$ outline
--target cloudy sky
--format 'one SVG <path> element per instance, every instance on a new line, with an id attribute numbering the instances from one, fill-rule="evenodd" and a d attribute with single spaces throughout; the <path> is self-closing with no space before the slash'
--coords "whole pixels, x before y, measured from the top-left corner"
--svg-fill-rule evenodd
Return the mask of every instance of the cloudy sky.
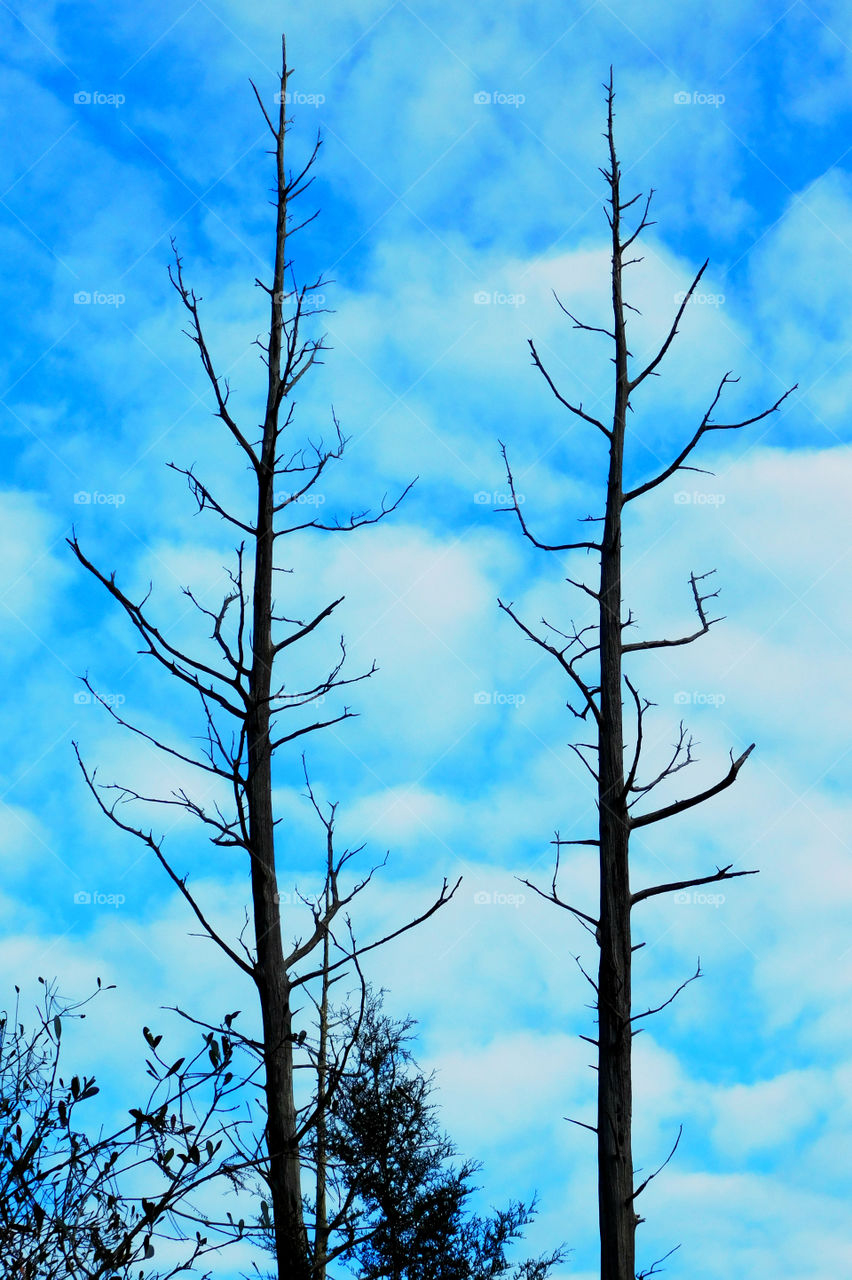
<path id="1" fill-rule="evenodd" d="M 80 674 L 151 731 L 188 745 L 198 727 L 64 545 L 73 523 L 87 552 L 138 592 L 151 580 L 163 624 L 204 641 L 180 587 L 220 601 L 233 537 L 195 507 L 169 463 L 198 463 L 236 503 L 245 494 L 165 274 L 175 236 L 241 422 L 257 423 L 263 391 L 257 346 L 271 251 L 268 139 L 248 82 L 274 95 L 282 28 L 293 68 L 293 165 L 322 131 L 323 150 L 305 211 L 323 210 L 295 247 L 302 280 L 324 273 L 329 354 L 299 389 L 298 430 L 317 440 L 336 413 L 352 445 L 323 497 L 325 512 L 358 510 L 420 479 L 392 519 L 353 535 L 289 539 L 285 613 L 308 612 L 338 595 L 353 671 L 375 659 L 380 671 L 350 694 L 359 716 L 306 744 L 317 792 L 339 803 L 340 837 L 388 863 L 355 916 L 361 937 L 424 905 L 444 877 L 465 876 L 453 905 L 369 967 L 394 1011 L 420 1020 L 422 1061 L 437 1070 L 446 1124 L 465 1154 L 482 1160 L 483 1204 L 540 1193 L 535 1248 L 566 1242 L 573 1250 L 559 1280 L 596 1274 L 592 1137 L 562 1117 L 593 1118 L 589 995 L 573 957 L 595 964 L 589 937 L 517 881 L 550 881 L 553 835 L 593 835 L 595 812 L 558 671 L 497 608 L 498 595 L 531 621 L 584 622 L 587 602 L 564 582 L 591 569 L 583 557 L 534 554 L 509 514 L 498 440 L 507 443 L 526 513 L 544 539 L 567 542 L 601 506 L 601 439 L 561 410 L 528 360 L 531 336 L 563 391 L 604 415 L 612 402 L 605 339 L 573 331 L 552 293 L 591 324 L 605 323 L 608 292 L 602 82 L 614 67 L 619 150 L 629 194 L 654 188 L 653 218 L 629 282 L 635 359 L 654 350 L 698 264 L 711 261 L 662 376 L 637 392 L 627 476 L 647 479 L 695 428 L 726 370 L 742 378 L 729 392 L 729 415 L 750 416 L 799 383 L 780 413 L 743 432 L 708 438 L 696 463 L 714 473 L 680 475 L 631 508 L 625 529 L 626 597 L 645 639 L 691 627 L 688 573 L 717 569 L 723 622 L 700 645 L 634 661 L 630 673 L 657 706 L 648 729 L 650 763 L 668 747 L 682 717 L 699 740 L 699 762 L 671 797 L 716 778 L 731 751 L 758 744 L 735 789 L 635 841 L 635 884 L 708 872 L 721 862 L 761 871 L 701 900 L 658 899 L 638 909 L 637 1005 L 657 1004 L 701 962 L 704 975 L 636 1040 L 636 1164 L 659 1165 L 683 1123 L 678 1156 L 645 1195 L 642 1266 L 679 1244 L 671 1275 L 829 1280 L 848 1266 L 852 1127 L 852 863 L 848 839 L 849 545 L 852 234 L 852 7 L 845 3 L 685 4 L 452 5 L 445 0 L 332 0 L 326 5 L 16 3 L 0 5 L 4 74 L 0 281 L 3 289 L 0 645 L 4 670 L 0 952 L 8 986 L 56 974 L 71 995 L 114 981 L 92 1069 L 132 1072 L 140 1026 L 171 1002 L 220 1012 L 247 994 L 200 940 L 157 867 L 101 819 L 73 761 L 72 739 L 104 777 L 165 793 L 182 780 L 81 696 Z M 277 774 L 282 889 L 310 891 L 323 850 L 292 752 Z M 176 822 L 169 847 L 216 918 L 237 921 L 249 894 L 246 869 Z M 563 862 L 574 900 L 595 909 L 595 865 L 583 854 Z"/>

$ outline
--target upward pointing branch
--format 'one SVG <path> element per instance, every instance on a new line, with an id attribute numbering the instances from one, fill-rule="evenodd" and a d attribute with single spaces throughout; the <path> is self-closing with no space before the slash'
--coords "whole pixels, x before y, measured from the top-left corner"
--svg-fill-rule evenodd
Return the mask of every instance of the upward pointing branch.
<path id="1" fill-rule="evenodd" d="M 772 406 L 749 418 L 737 422 L 725 424 L 714 423 L 710 420 L 710 416 L 718 403 L 724 388 L 727 384 L 740 381 L 727 372 L 720 381 L 712 402 L 693 436 L 670 465 L 652 479 L 624 494 L 623 502 L 627 503 L 661 484 L 679 469 L 694 449 L 703 435 L 711 431 L 737 430 L 762 420 L 778 410 L 786 398 L 797 388 L 796 384 L 783 393 Z"/>
<path id="2" fill-rule="evenodd" d="M 631 829 L 640 827 L 666 819 L 704 802 L 731 786 L 734 782 L 741 768 L 755 747 L 753 742 L 735 761 L 731 752 L 731 765 L 726 776 L 713 786 L 697 794 L 649 813 L 628 819 Z"/>
<path id="3" fill-rule="evenodd" d="M 584 421 L 596 426 L 607 438 L 611 438 L 611 431 L 600 420 L 584 411 L 581 404 L 575 405 L 570 402 L 560 393 L 548 372 L 541 361 L 533 341 L 529 338 L 528 342 L 534 365 L 539 369 L 557 400 L 572 413 Z"/>
<path id="4" fill-rule="evenodd" d="M 665 356 L 678 331 L 678 325 L 689 302 L 701 278 L 709 263 L 709 259 L 706 259 L 693 280 L 681 303 L 668 334 L 666 338 L 656 355 L 637 377 L 631 380 L 629 384 L 629 393 L 634 390 L 649 376 L 654 372 Z M 635 233 L 622 247 L 627 247 L 635 237 Z"/>

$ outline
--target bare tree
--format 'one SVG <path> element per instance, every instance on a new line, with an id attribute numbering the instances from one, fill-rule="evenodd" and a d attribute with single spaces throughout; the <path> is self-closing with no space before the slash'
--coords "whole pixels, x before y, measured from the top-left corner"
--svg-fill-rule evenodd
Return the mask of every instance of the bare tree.
<path id="1" fill-rule="evenodd" d="M 266 1122 L 263 1170 L 270 1194 L 279 1278 L 306 1280 L 313 1268 L 303 1210 L 300 1148 L 306 1133 L 323 1113 L 323 1097 L 300 1115 L 294 1083 L 294 1044 L 299 1041 L 292 1026 L 294 993 L 317 980 L 324 968 L 310 959 L 324 947 L 335 922 L 370 879 L 372 871 L 348 889 L 341 884 L 340 873 L 358 850 L 347 850 L 327 861 L 324 895 L 311 905 L 312 921 L 308 936 L 284 947 L 272 793 L 272 756 L 289 744 L 351 717 L 348 705 L 327 714 L 321 704 L 344 687 L 371 676 L 376 666 L 350 677 L 342 673 L 346 654 L 341 636 L 338 659 L 298 693 L 280 671 L 295 645 L 311 636 L 336 612 L 342 596 L 302 619 L 277 610 L 274 583 L 282 567 L 278 550 L 281 539 L 305 530 L 350 530 L 376 522 L 395 508 L 409 487 L 394 502 L 325 523 L 309 511 L 311 491 L 343 454 L 346 440 L 333 413 L 332 443 L 305 447 L 290 443 L 295 405 L 291 393 L 324 352 L 324 338 L 312 336 L 310 321 L 322 308 L 313 304 L 323 278 L 299 285 L 290 255 L 289 238 L 314 220 L 315 213 L 294 224 L 291 204 L 310 187 L 319 137 L 305 165 L 295 174 L 285 165 L 289 71 L 283 39 L 277 112 L 270 113 L 252 85 L 272 139 L 276 219 L 273 268 L 270 282 L 254 281 L 270 298 L 269 331 L 262 348 L 266 370 L 266 407 L 259 440 L 239 424 L 231 408 L 227 381 L 219 376 L 202 325 L 198 295 L 187 285 L 178 253 L 170 277 L 188 317 L 187 334 L 196 345 L 218 415 L 254 481 L 256 504 L 251 514 L 226 509 L 194 467 L 175 467 L 185 478 L 200 511 L 209 510 L 232 526 L 240 539 L 227 593 L 218 608 L 207 609 L 189 587 L 184 592 L 211 627 L 212 655 L 186 652 L 155 622 L 149 607 L 150 591 L 138 602 L 125 593 L 113 572 L 102 571 L 84 553 L 74 533 L 69 544 L 83 567 L 105 587 L 135 628 L 144 652 L 198 697 L 204 719 L 204 750 L 196 755 L 158 739 L 106 706 L 113 719 L 162 751 L 223 784 L 229 800 L 211 803 L 182 789 L 165 798 L 144 796 L 127 786 L 102 786 L 80 760 L 85 777 L 102 810 L 116 825 L 147 844 L 193 912 L 203 932 L 255 986 L 263 1023 L 259 1048 L 263 1060 Z M 153 832 L 120 816 L 126 801 L 178 806 L 202 824 L 215 848 L 243 850 L 250 870 L 253 913 L 253 947 L 222 937 Z M 435 900 L 420 916 L 367 947 L 349 946 L 331 965 L 339 967 L 426 918 L 448 901 L 454 891 L 445 881 Z M 94 699 L 104 703 L 86 679 Z"/>
<path id="2" fill-rule="evenodd" d="M 623 199 L 613 126 L 613 85 L 611 71 L 607 92 L 608 167 L 601 170 L 608 188 L 606 214 L 611 233 L 612 327 L 594 326 L 577 319 L 556 299 L 575 329 L 603 335 L 612 344 L 614 373 L 612 418 L 607 422 L 561 394 L 530 340 L 531 359 L 562 407 L 606 438 L 609 460 L 604 515 L 585 518 L 600 526 L 600 536 L 554 544 L 537 539 L 521 509 L 505 447 L 501 445 L 513 502 L 506 509 L 515 513 L 524 536 L 538 549 L 558 554 L 581 549 L 599 558 L 599 578 L 594 586 L 568 578 L 570 584 L 595 601 L 598 623 L 563 632 L 542 619 L 543 631 L 530 628 L 510 603 L 498 602 L 527 638 L 554 658 L 571 684 L 573 700 L 567 706 L 578 719 L 593 726 L 594 741 L 573 747 L 595 782 L 599 820 L 596 837 L 568 842 L 556 836 L 556 864 L 549 889 L 524 882 L 547 900 L 568 912 L 595 937 L 600 952 L 597 979 L 585 974 L 595 991 L 598 1033 L 597 1121 L 584 1126 L 597 1134 L 601 1280 L 635 1280 L 636 1199 L 651 1179 L 635 1183 L 632 1147 L 632 1041 L 638 1022 L 666 1005 L 700 973 L 700 968 L 659 1008 L 634 1013 L 631 970 L 633 952 L 644 944 L 632 942 L 632 908 L 655 896 L 754 873 L 727 864 L 710 873 L 630 891 L 629 843 L 632 832 L 683 813 L 732 786 L 755 744 L 731 756 L 728 768 L 715 784 L 675 802 L 637 812 L 653 790 L 693 761 L 693 741 L 682 723 L 669 763 L 648 781 L 639 781 L 644 719 L 651 705 L 623 669 L 624 658 L 634 653 L 689 644 L 704 636 L 719 619 L 710 616 L 715 596 L 706 574 L 690 574 L 690 591 L 697 618 L 693 631 L 677 638 L 630 642 L 624 635 L 635 619 L 622 611 L 622 509 L 679 472 L 700 470 L 687 461 L 706 434 L 744 428 L 779 410 L 790 390 L 767 409 L 739 421 L 723 422 L 714 418 L 726 387 L 737 379 L 724 374 L 698 427 L 668 465 L 630 490 L 623 483 L 628 414 L 633 394 L 657 371 L 677 335 L 679 324 L 708 264 L 704 263 L 695 276 L 662 343 L 647 364 L 634 371 L 627 335 L 627 310 L 637 310 L 623 295 L 623 269 L 640 260 L 626 255 L 649 223 L 650 194 Z M 558 890 L 559 856 L 562 847 L 579 844 L 599 848 L 599 907 L 596 915 L 566 901 Z M 625 698 L 631 708 L 633 745 L 625 756 Z M 642 211 L 632 230 L 625 227 L 624 214 L 636 203 Z"/>

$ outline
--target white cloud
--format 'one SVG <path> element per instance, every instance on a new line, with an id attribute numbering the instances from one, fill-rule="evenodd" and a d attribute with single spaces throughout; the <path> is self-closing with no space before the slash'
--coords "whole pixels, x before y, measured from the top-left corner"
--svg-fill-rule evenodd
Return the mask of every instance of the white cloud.
<path id="1" fill-rule="evenodd" d="M 714 1102 L 717 1114 L 714 1132 L 714 1141 L 723 1154 L 738 1160 L 747 1159 L 751 1154 L 792 1147 L 815 1128 L 817 1119 L 827 1106 L 825 1080 L 818 1071 L 812 1070 L 793 1072 L 755 1084 L 740 1084 L 716 1091 Z"/>

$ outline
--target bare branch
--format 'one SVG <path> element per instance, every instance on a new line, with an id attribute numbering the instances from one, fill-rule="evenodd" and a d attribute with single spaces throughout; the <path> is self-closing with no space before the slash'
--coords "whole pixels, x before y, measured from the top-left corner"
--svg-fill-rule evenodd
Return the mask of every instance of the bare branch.
<path id="1" fill-rule="evenodd" d="M 600 593 L 584 584 L 569 577 L 565 579 L 569 584 L 582 591 L 597 602 L 600 603 Z"/>
<path id="2" fill-rule="evenodd" d="M 694 741 L 691 735 L 687 733 L 683 721 L 679 723 L 678 739 L 674 745 L 672 755 L 667 763 L 649 783 L 640 785 L 631 780 L 630 786 L 626 789 L 625 794 L 632 792 L 638 793 L 635 798 L 629 802 L 628 809 L 635 804 L 663 781 L 694 762 L 692 751 Z M 637 739 L 637 748 L 640 745 Z"/>
<path id="3" fill-rule="evenodd" d="M 601 421 L 583 410 L 582 403 L 575 406 L 564 398 L 558 390 L 539 357 L 535 346 L 532 340 L 528 338 L 528 343 L 531 352 L 533 363 L 541 372 L 554 395 L 560 403 L 576 416 L 590 424 L 595 426 L 610 440 L 613 433 Z"/>
<path id="4" fill-rule="evenodd" d="M 530 630 L 518 617 L 511 606 L 498 599 L 498 606 L 508 614 L 529 639 L 554 656 L 565 671 L 583 695 L 586 706 L 592 713 L 596 721 L 600 723 L 600 712 L 593 698 L 593 691 L 578 674 L 574 669 L 573 664 L 565 659 L 564 652 L 556 648 Z"/>
<path id="5" fill-rule="evenodd" d="M 631 244 L 636 240 L 643 230 L 650 226 L 656 225 L 656 222 L 647 218 L 652 198 L 655 193 L 653 188 L 651 188 L 646 198 L 644 209 L 640 221 L 635 230 L 627 240 L 623 242 L 621 246 L 622 252 L 630 247 Z M 641 197 L 638 195 L 621 205 L 621 211 L 622 213 Z"/>
<path id="6" fill-rule="evenodd" d="M 273 651 L 276 655 L 281 651 L 310 633 L 335 610 L 345 597 L 339 597 L 326 607 L 307 624 L 301 624 L 299 629 L 273 646 Z"/>
<path id="7" fill-rule="evenodd" d="M 635 1200 L 649 1184 L 653 1179 L 657 1177 L 673 1158 L 679 1144 L 684 1127 L 680 1125 L 677 1137 L 669 1154 L 661 1165 L 640 1184 L 632 1193 L 632 1199 Z"/>
<path id="8" fill-rule="evenodd" d="M 636 742 L 633 757 L 624 787 L 624 796 L 632 790 L 641 753 L 643 729 L 643 719 L 644 711 L 652 704 L 646 699 L 643 707 L 638 692 L 626 674 L 624 679 L 633 698 L 636 709 L 637 725 Z"/>
<path id="9" fill-rule="evenodd" d="M 260 461 L 254 449 L 244 436 L 227 408 L 229 393 L 226 383 L 223 392 L 208 349 L 202 328 L 198 308 L 199 298 L 185 285 L 182 270 L 182 260 L 177 250 L 175 241 L 172 237 L 171 244 L 175 260 L 175 273 L 169 266 L 169 277 L 191 318 L 192 330 L 187 334 L 197 346 L 203 367 L 216 399 L 218 415 L 227 426 L 233 437 L 248 458 L 255 471 L 259 467 Z"/>
<path id="10" fill-rule="evenodd" d="M 682 1246 L 679 1244 L 675 1246 L 664 1255 L 653 1263 L 650 1268 L 637 1274 L 636 1280 L 648 1280 L 648 1278 L 659 1273 L 662 1269 L 661 1264 L 674 1254 Z"/>
<path id="11" fill-rule="evenodd" d="M 147 597 L 137 606 L 117 586 L 114 573 L 107 577 L 82 552 L 74 531 L 66 541 L 80 562 L 107 590 L 119 603 L 128 617 L 147 645 L 144 652 L 156 658 L 158 662 L 174 676 L 194 689 L 215 701 L 231 714 L 238 718 L 244 714 L 243 709 L 237 707 L 215 688 L 204 684 L 196 673 L 201 673 L 213 679 L 221 681 L 243 697 L 243 690 L 237 679 L 186 654 L 169 643 L 161 633 L 147 618 L 143 611 Z"/>
<path id="12" fill-rule="evenodd" d="M 755 747 L 753 742 L 735 761 L 731 752 L 731 767 L 723 779 L 713 786 L 691 797 L 674 803 L 651 813 L 629 818 L 630 829 L 641 827 L 664 819 L 684 811 L 701 803 L 726 789 L 734 783 L 741 768 Z"/>
<path id="13" fill-rule="evenodd" d="M 564 305 L 561 301 L 555 290 L 551 290 L 558 305 L 565 315 L 572 320 L 574 329 L 600 333 L 613 340 L 615 339 L 614 333 L 607 329 L 601 327 L 591 326 L 578 320 Z"/>
<path id="14" fill-rule="evenodd" d="M 580 960 L 579 955 L 574 955 L 573 957 L 582 975 L 593 989 L 599 998 L 599 986 L 588 973 Z"/>
<path id="15" fill-rule="evenodd" d="M 563 551 L 576 549 L 601 550 L 600 543 L 584 541 L 566 544 L 546 544 L 537 539 L 530 531 L 525 521 L 519 505 L 514 483 L 514 478 L 509 464 L 505 445 L 500 441 L 500 447 L 507 473 L 507 479 L 512 497 L 512 505 L 498 508 L 497 514 L 513 510 L 517 517 L 524 536 L 538 548 L 547 551 Z"/>
<path id="16" fill-rule="evenodd" d="M 573 1118 L 566 1116 L 562 1118 L 573 1124 L 586 1129 L 596 1134 L 597 1134 L 598 1130 L 596 1126 L 593 1126 Z"/>
<path id="17" fill-rule="evenodd" d="M 197 503 L 199 515 L 205 508 L 211 509 L 227 521 L 250 535 L 254 535 L 255 531 L 252 525 L 241 520 L 221 506 L 204 483 L 200 481 L 194 472 L 193 467 L 183 468 L 170 461 L 168 467 L 186 478 L 188 487 Z"/>
<path id="18" fill-rule="evenodd" d="M 624 494 L 623 503 L 629 502 L 661 484 L 679 469 L 683 469 L 682 464 L 694 449 L 704 434 L 711 431 L 724 430 L 737 430 L 762 420 L 778 410 L 780 406 L 793 391 L 797 389 L 797 384 L 785 391 L 772 406 L 752 417 L 735 423 L 725 424 L 717 424 L 710 421 L 710 416 L 717 404 L 725 384 L 739 381 L 726 373 L 720 382 L 711 405 L 694 435 L 673 462 L 654 478 Z"/>
<path id="19" fill-rule="evenodd" d="M 84 764 L 76 742 L 72 745 L 85 781 L 102 812 L 119 828 L 125 832 L 133 835 L 149 847 L 189 905 L 205 932 L 236 965 L 250 977 L 255 978 L 255 970 L 236 952 L 229 945 L 210 924 L 195 899 L 186 886 L 185 878 L 179 877 L 163 854 L 160 844 L 154 839 L 151 832 L 147 833 L 121 821 L 115 813 L 115 806 L 106 806 L 100 796 L 98 788 L 95 784 L 96 770 L 90 775 Z"/>
<path id="20" fill-rule="evenodd" d="M 345 954 L 341 959 L 329 965 L 329 972 L 333 972 L 352 960 L 380 947 L 400 936 L 425 921 L 452 899 L 462 881 L 460 876 L 448 893 L 448 881 L 444 878 L 439 895 L 429 908 L 420 915 L 375 941 L 363 946 L 359 945 L 355 951 Z M 300 976 L 292 985 L 301 985 L 320 976 L 323 970 L 315 970 Z"/>
<path id="21" fill-rule="evenodd" d="M 629 381 L 629 392 L 635 390 L 645 378 L 652 374 L 664 357 L 677 333 L 677 327 L 689 302 L 704 272 L 709 264 L 709 259 L 706 259 L 693 280 L 680 305 L 672 325 L 667 336 L 657 354 L 639 375 Z M 634 234 L 623 247 L 627 247 L 635 238 Z"/>
<path id="22" fill-rule="evenodd" d="M 639 642 L 622 645 L 622 653 L 669 647 L 674 647 L 689 644 L 707 633 L 712 625 L 723 620 L 723 617 L 708 619 L 704 606 L 707 601 L 718 597 L 720 591 L 702 593 L 697 584 L 716 572 L 711 570 L 706 573 L 697 576 L 692 572 L 689 579 L 695 606 L 701 625 L 699 629 L 686 637 Z"/>
<path id="23" fill-rule="evenodd" d="M 231 782 L 234 775 L 234 768 L 226 770 L 216 765 L 212 761 L 208 763 L 188 755 L 161 741 L 119 715 L 114 706 L 107 702 L 92 685 L 87 675 L 83 675 L 82 681 L 95 699 L 107 712 L 116 723 L 149 743 L 159 750 L 193 767 L 216 775 Z"/>
<path id="24" fill-rule="evenodd" d="M 631 1015 L 630 1022 L 634 1022 L 657 1013 L 661 1011 L 673 1002 L 681 991 L 692 982 L 696 980 L 702 976 L 699 959 L 696 970 L 696 972 L 679 985 L 670 997 L 657 1007 L 651 1008 L 642 1013 Z M 634 1195 L 639 1193 L 635 1191 Z"/>
<path id="25" fill-rule="evenodd" d="M 528 879 L 516 877 L 519 881 L 543 899 L 568 911 L 574 915 L 593 936 L 598 928 L 598 921 L 586 913 L 561 899 L 556 891 L 556 883 L 559 867 L 558 855 L 550 893 L 546 893 Z"/>
<path id="26" fill-rule="evenodd" d="M 582 753 L 582 748 L 590 749 L 596 751 L 598 749 L 592 744 L 585 743 L 579 744 L 568 743 L 569 748 L 575 753 L 594 780 L 599 782 L 599 773 L 591 766 Z"/>
<path id="27" fill-rule="evenodd" d="M 644 889 L 631 895 L 631 908 L 641 901 L 664 893 L 681 891 L 693 887 L 748 875 L 758 874 L 758 870 L 738 871 L 731 871 L 732 863 L 723 868 L 717 868 L 716 872 L 710 875 L 661 884 Z"/>

